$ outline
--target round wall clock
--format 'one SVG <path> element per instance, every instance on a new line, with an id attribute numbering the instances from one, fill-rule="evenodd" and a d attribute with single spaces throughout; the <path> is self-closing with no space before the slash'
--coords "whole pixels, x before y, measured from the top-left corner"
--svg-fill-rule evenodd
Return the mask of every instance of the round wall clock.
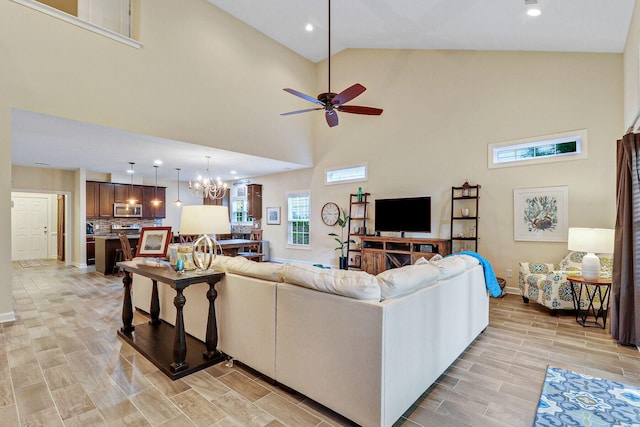
<path id="1" fill-rule="evenodd" d="M 331 226 L 335 225 L 338 221 L 340 214 L 340 210 L 337 204 L 332 202 L 328 202 L 322 207 L 321 214 L 322 219 L 325 224 Z"/>

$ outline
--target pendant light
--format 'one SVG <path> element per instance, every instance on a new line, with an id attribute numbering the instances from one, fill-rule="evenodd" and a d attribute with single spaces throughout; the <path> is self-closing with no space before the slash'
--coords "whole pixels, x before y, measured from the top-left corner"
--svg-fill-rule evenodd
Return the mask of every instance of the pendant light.
<path id="1" fill-rule="evenodd" d="M 182 203 L 182 202 L 180 199 L 180 194 L 179 196 L 180 190 L 180 168 L 176 168 L 178 178 L 177 195 L 177 200 L 174 202 L 176 206 L 180 207 Z"/>
<path id="2" fill-rule="evenodd" d="M 157 196 L 157 178 L 159 165 L 154 165 L 155 171 L 155 182 L 154 199 L 152 202 L 153 206 L 158 207 L 161 203 Z"/>
<path id="3" fill-rule="evenodd" d="M 133 183 L 133 176 L 135 172 L 134 169 L 135 162 L 129 162 L 130 167 L 127 171 L 131 176 L 129 198 L 127 202 L 128 204 L 133 205 L 137 203 L 137 199 L 134 198 Z"/>

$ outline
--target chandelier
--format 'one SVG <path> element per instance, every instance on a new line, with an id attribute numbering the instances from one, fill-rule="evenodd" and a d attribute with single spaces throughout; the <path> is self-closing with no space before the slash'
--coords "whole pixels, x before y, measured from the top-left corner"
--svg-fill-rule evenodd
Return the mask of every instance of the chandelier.
<path id="1" fill-rule="evenodd" d="M 208 198 L 212 200 L 221 199 L 226 195 L 227 189 L 227 184 L 222 182 L 218 177 L 215 181 L 211 178 L 209 166 L 210 158 L 212 156 L 206 156 L 207 162 L 207 167 L 203 175 L 199 173 L 195 181 L 189 181 L 189 187 L 190 191 L 194 197 L 201 198 Z"/>

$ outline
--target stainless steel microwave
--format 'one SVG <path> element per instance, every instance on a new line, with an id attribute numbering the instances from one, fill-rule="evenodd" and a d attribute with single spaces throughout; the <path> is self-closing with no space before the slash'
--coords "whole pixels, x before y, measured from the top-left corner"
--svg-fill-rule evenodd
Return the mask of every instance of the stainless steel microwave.
<path id="1" fill-rule="evenodd" d="M 114 212 L 113 217 L 125 217 L 142 218 L 142 204 L 114 203 Z"/>

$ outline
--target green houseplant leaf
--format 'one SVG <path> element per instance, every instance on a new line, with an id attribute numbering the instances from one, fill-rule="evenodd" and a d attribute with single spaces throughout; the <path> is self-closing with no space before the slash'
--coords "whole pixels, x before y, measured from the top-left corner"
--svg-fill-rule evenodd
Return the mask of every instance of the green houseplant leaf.
<path id="1" fill-rule="evenodd" d="M 341 216 L 338 217 L 337 225 L 340 227 L 340 234 L 332 233 L 327 234 L 335 238 L 334 239 L 339 245 L 334 249 L 340 251 L 341 257 L 345 257 L 345 249 L 349 243 L 355 243 L 354 239 L 348 239 L 348 233 L 347 235 L 347 239 L 345 239 L 345 228 L 347 227 L 350 217 L 342 207 L 341 210 Z"/>

